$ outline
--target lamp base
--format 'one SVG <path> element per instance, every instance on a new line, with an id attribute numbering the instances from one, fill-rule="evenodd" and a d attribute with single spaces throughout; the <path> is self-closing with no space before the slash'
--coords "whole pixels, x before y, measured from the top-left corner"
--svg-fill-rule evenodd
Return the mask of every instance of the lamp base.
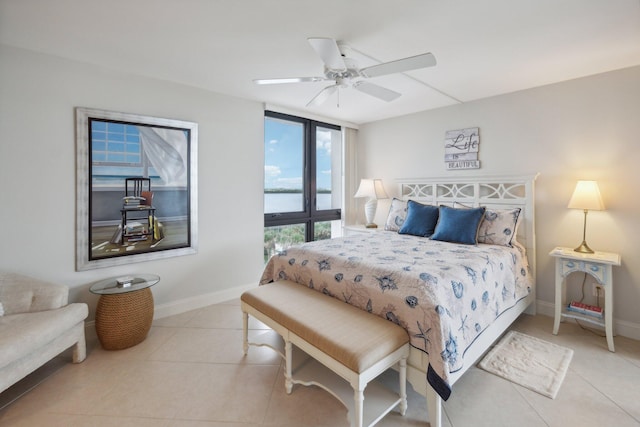
<path id="1" fill-rule="evenodd" d="M 369 198 L 365 204 L 366 228 L 377 228 L 377 226 L 374 222 L 375 215 L 377 208 L 377 199 Z"/>
<path id="2" fill-rule="evenodd" d="M 586 241 L 583 240 L 583 241 L 579 246 L 574 249 L 575 252 L 584 253 L 594 253 L 594 251 L 587 245 Z"/>

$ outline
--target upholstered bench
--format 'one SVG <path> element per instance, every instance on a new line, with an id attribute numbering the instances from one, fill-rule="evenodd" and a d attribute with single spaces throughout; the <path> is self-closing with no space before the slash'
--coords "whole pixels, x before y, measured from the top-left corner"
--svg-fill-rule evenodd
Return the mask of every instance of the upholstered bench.
<path id="1" fill-rule="evenodd" d="M 285 355 L 275 349 L 285 358 L 285 381 L 287 394 L 291 393 L 294 384 L 315 385 L 322 387 L 340 400 L 350 412 L 352 426 L 373 425 L 399 404 L 403 416 L 406 410 L 406 362 L 409 352 L 409 337 L 403 328 L 391 322 L 299 284 L 288 281 L 279 281 L 245 292 L 241 297 L 241 307 L 243 312 L 244 352 L 248 352 L 248 345 L 270 345 L 248 342 L 248 318 L 249 314 L 272 328 L 283 338 L 285 345 Z M 367 403 L 366 408 L 364 391 L 369 382 L 397 363 L 400 379 L 399 396 L 374 382 L 367 389 Z M 294 368 L 292 344 L 311 357 Z M 351 388 L 344 386 L 345 380 Z"/>

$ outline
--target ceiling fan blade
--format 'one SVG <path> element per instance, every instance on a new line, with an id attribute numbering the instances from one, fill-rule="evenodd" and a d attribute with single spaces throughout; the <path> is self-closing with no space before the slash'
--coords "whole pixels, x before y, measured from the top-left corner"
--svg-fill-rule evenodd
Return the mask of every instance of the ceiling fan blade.
<path id="1" fill-rule="evenodd" d="M 402 95 L 399 93 L 383 87 L 369 82 L 361 81 L 353 85 L 354 88 L 362 92 L 385 101 L 390 102 L 396 99 Z"/>
<path id="2" fill-rule="evenodd" d="M 400 73 L 408 71 L 432 66 L 436 65 L 436 61 L 435 56 L 429 53 L 419 55 L 397 60 L 372 66 L 360 70 L 361 75 L 365 77 L 374 77 L 396 73 Z"/>
<path id="3" fill-rule="evenodd" d="M 306 106 L 308 107 L 315 106 L 319 106 L 325 102 L 330 96 L 338 90 L 339 86 L 340 85 L 337 84 L 326 87 L 321 91 L 312 99 L 309 102 Z"/>
<path id="4" fill-rule="evenodd" d="M 260 85 L 269 84 L 297 83 L 306 82 L 314 82 L 327 81 L 326 77 L 293 77 L 289 78 L 283 78 L 261 79 L 254 79 L 253 82 Z"/>
<path id="5" fill-rule="evenodd" d="M 308 38 L 308 41 L 320 57 L 328 69 L 343 70 L 347 68 L 341 53 L 335 40 L 330 38 Z"/>

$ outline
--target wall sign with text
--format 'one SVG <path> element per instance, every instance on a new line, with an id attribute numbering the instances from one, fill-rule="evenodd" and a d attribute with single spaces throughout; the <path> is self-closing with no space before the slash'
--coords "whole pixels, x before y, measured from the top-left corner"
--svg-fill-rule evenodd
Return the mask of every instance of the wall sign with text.
<path id="1" fill-rule="evenodd" d="M 445 134 L 445 161 L 447 170 L 466 169 L 480 169 L 480 162 L 478 159 L 479 146 L 480 142 L 479 137 L 479 128 L 468 128 L 464 129 L 448 131 Z"/>

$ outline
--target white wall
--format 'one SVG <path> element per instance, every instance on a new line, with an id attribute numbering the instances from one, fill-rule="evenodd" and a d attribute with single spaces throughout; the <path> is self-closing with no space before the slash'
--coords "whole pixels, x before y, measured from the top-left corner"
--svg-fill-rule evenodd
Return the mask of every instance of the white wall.
<path id="1" fill-rule="evenodd" d="M 69 285 L 72 300 L 88 302 L 92 311 L 97 297 L 89 293 L 88 288 L 94 281 L 113 276 L 139 272 L 158 273 L 162 279 L 153 289 L 156 304 L 168 313 L 176 302 L 190 298 L 197 304 L 231 295 L 224 290 L 257 284 L 263 267 L 262 239 L 263 121 L 263 108 L 261 104 L 211 93 L 185 86 L 118 73 L 85 64 L 0 45 L 0 269 L 6 269 Z M 75 272 L 75 134 L 74 109 L 78 106 L 190 121 L 199 123 L 199 253 L 193 255 L 81 272 Z"/>
<path id="2" fill-rule="evenodd" d="M 94 281 L 110 276 L 140 272 L 158 273 L 163 280 L 153 288 L 156 304 L 168 314 L 177 302 L 200 304 L 235 293 L 226 291 L 256 284 L 263 267 L 262 255 L 263 107 L 259 104 L 171 83 L 114 72 L 89 65 L 0 45 L 0 267 L 71 286 L 71 300 L 88 302 L 93 310 L 97 297 L 87 291 Z M 607 210 L 589 213 L 588 242 L 594 249 L 621 252 L 624 265 L 614 270 L 616 318 L 619 333 L 640 337 L 640 262 L 635 243 L 640 233 L 640 200 L 637 196 L 637 184 L 640 180 L 640 151 L 637 147 L 640 126 L 640 67 L 638 67 L 360 126 L 358 148 L 358 175 L 382 177 L 389 193 L 397 195 L 396 178 L 471 174 L 496 175 L 541 172 L 537 183 L 538 297 L 548 311 L 553 301 L 553 261 L 546 255 L 555 245 L 576 246 L 581 239 L 583 213 L 565 208 L 577 179 L 598 179 Z M 80 106 L 199 122 L 199 254 L 84 272 L 75 272 L 75 160 L 74 109 Z M 480 127 L 482 168 L 477 171 L 445 171 L 443 159 L 444 131 L 473 126 Z M 382 224 L 388 205 L 380 202 L 377 222 Z"/>
<path id="3" fill-rule="evenodd" d="M 638 185 L 640 181 L 640 67 L 636 67 L 435 110 L 367 124 L 360 127 L 358 160 L 360 176 L 382 177 L 388 190 L 397 196 L 400 189 L 393 179 L 463 175 L 503 175 L 541 172 L 536 184 L 537 266 L 538 300 L 543 311 L 549 312 L 554 300 L 554 260 L 547 255 L 554 246 L 576 247 L 582 240 L 583 212 L 566 208 L 577 179 L 593 179 L 598 181 L 607 211 L 588 213 L 587 241 L 594 250 L 619 252 L 622 256 L 622 266 L 614 269 L 614 315 L 619 333 L 640 338 L 640 253 L 637 248 L 640 231 Z M 479 126 L 481 169 L 468 171 L 446 171 L 444 163 L 444 131 Z M 388 201 L 379 205 L 376 222 L 383 224 L 388 208 Z M 570 292 L 578 290 L 582 277 L 570 277 Z M 591 285 L 587 291 L 591 295 Z"/>

